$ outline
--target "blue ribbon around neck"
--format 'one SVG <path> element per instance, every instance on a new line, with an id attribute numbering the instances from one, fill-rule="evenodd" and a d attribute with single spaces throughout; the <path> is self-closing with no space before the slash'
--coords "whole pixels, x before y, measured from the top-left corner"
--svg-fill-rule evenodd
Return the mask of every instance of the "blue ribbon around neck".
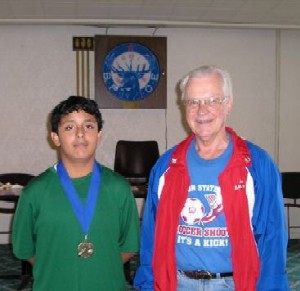
<path id="1" fill-rule="evenodd" d="M 87 235 L 89 230 L 94 213 L 99 189 L 101 182 L 101 166 L 95 161 L 94 163 L 88 194 L 85 205 L 83 205 L 72 182 L 72 181 L 67 172 L 61 160 L 57 165 L 57 172 L 61 182 L 63 188 L 72 207 L 75 214 L 80 224 L 85 235 Z"/>

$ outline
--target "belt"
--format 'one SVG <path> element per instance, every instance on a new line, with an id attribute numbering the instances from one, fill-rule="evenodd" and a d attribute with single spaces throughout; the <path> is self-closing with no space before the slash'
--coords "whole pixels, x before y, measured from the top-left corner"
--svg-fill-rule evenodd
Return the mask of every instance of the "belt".
<path id="1" fill-rule="evenodd" d="M 232 277 L 233 275 L 233 273 L 232 272 L 222 273 L 211 273 L 207 271 L 200 270 L 194 271 L 182 271 L 180 270 L 179 272 L 187 277 L 191 279 L 199 280 L 200 279 L 213 279 L 225 277 Z"/>

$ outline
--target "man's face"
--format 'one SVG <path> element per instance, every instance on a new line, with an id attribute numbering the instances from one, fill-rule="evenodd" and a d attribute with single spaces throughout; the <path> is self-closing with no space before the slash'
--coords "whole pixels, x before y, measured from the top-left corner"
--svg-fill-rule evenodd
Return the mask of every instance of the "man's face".
<path id="1" fill-rule="evenodd" d="M 96 120 L 94 116 L 81 110 L 80 112 L 75 111 L 66 115 L 62 117 L 58 129 L 58 134 L 52 132 L 51 137 L 55 145 L 60 148 L 61 158 L 66 161 L 70 162 L 74 162 L 78 161 L 83 162 L 87 162 L 95 159 L 95 152 L 98 144 L 101 138 L 101 132 L 98 132 L 98 126 Z"/>
<path id="2" fill-rule="evenodd" d="M 212 141 L 225 132 L 225 121 L 228 114 L 230 113 L 232 105 L 232 100 L 231 96 L 224 96 L 222 79 L 216 74 L 206 76 L 190 78 L 186 87 L 185 96 L 185 100 L 201 100 L 208 99 L 217 101 L 215 102 L 208 102 L 195 105 L 186 105 L 186 116 L 187 122 L 190 128 L 195 134 L 198 139 L 204 142 Z"/>

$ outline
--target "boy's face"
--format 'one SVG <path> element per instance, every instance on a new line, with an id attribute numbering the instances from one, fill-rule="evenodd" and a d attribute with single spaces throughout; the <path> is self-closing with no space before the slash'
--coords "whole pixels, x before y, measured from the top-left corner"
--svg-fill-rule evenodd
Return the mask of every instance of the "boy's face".
<path id="1" fill-rule="evenodd" d="M 95 152 L 98 144 L 101 138 L 101 132 L 102 131 L 98 132 L 98 127 L 96 119 L 94 116 L 81 110 L 80 112 L 75 111 L 66 115 L 62 117 L 58 129 L 58 134 L 53 132 L 51 133 L 51 137 L 54 144 L 58 147 L 60 147 L 60 151 L 61 157 L 64 162 L 88 162 L 95 159 Z"/>

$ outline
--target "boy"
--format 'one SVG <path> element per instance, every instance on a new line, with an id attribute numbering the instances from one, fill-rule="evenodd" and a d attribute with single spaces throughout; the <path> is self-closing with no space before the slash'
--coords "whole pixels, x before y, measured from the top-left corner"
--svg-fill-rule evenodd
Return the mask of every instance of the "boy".
<path id="1" fill-rule="evenodd" d="M 33 264 L 33 290 L 49 291 L 118 290 L 125 290 L 125 280 L 123 270 L 123 263 L 127 261 L 138 251 L 139 231 L 139 222 L 136 204 L 128 183 L 118 174 L 95 161 L 95 153 L 102 135 L 102 116 L 95 101 L 82 97 L 72 96 L 57 105 L 51 113 L 51 140 L 58 149 L 60 158 L 59 163 L 51 167 L 37 177 L 23 190 L 18 205 L 13 224 L 13 249 L 16 256 L 21 259 L 27 260 Z"/>

